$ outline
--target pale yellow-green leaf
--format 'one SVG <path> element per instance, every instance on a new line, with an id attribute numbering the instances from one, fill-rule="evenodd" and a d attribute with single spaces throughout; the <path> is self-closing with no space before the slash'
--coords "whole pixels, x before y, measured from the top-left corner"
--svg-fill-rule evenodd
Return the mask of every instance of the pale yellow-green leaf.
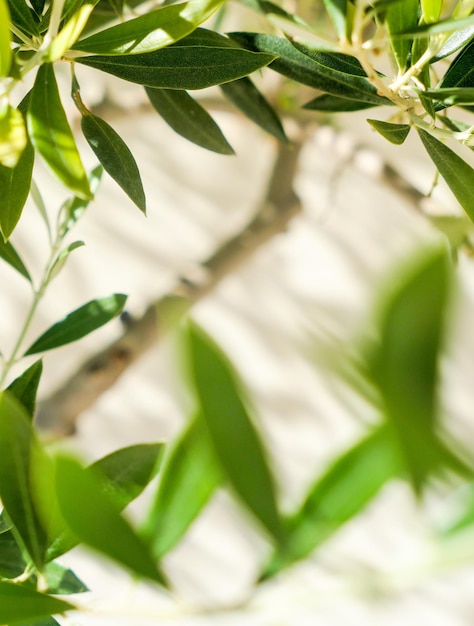
<path id="1" fill-rule="evenodd" d="M 0 78 L 8 75 L 10 69 L 11 59 L 11 49 L 10 20 L 9 12 L 6 0 L 0 0 Z"/>
<path id="2" fill-rule="evenodd" d="M 84 4 L 74 15 L 54 39 L 51 44 L 48 51 L 48 61 L 53 62 L 61 58 L 67 50 L 68 50 L 74 45 L 81 34 L 94 8 L 94 4 Z"/>
<path id="3" fill-rule="evenodd" d="M 23 116 L 19 111 L 10 106 L 7 106 L 0 118 L 0 164 L 10 168 L 15 167 L 27 143 L 27 136 Z"/>

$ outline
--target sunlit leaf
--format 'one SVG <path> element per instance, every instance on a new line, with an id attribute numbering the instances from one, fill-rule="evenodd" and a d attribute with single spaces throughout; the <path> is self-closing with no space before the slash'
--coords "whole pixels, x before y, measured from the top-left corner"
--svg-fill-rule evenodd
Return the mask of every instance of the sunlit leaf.
<path id="1" fill-rule="evenodd" d="M 337 34 L 340 39 L 344 40 L 346 35 L 346 28 L 347 0 L 324 0 L 324 3 L 329 16 L 331 19 L 335 28 Z"/>
<path id="2" fill-rule="evenodd" d="M 150 544 L 155 558 L 161 558 L 175 546 L 207 503 L 222 480 L 220 469 L 202 419 L 198 417 L 190 422 L 171 446 L 164 458 L 157 491 L 151 508 L 144 523 L 142 534 Z"/>
<path id="3" fill-rule="evenodd" d="M 41 358 L 29 367 L 8 386 L 7 390 L 19 400 L 25 409 L 30 418 L 33 419 L 35 412 L 37 392 L 43 367 Z"/>
<path id="4" fill-rule="evenodd" d="M 452 54 L 469 42 L 474 36 L 474 24 L 465 28 L 462 28 L 456 31 L 449 37 L 444 45 L 431 62 L 436 62 Z"/>
<path id="5" fill-rule="evenodd" d="M 204 108 L 185 91 L 179 90 L 146 88 L 147 95 L 152 105 L 155 109 L 170 126 L 176 132 L 190 141 L 209 150 L 222 154 L 234 154 L 234 151 L 228 142 L 217 124 Z"/>
<path id="6" fill-rule="evenodd" d="M 374 104 L 390 104 L 389 100 L 378 95 L 375 87 L 362 75 L 356 74 L 358 65 L 353 60 L 341 59 L 342 55 L 333 55 L 329 53 L 319 53 L 310 50 L 300 45 L 296 46 L 286 39 L 270 35 L 246 33 L 232 33 L 231 37 L 241 44 L 251 49 L 274 55 L 279 57 L 269 65 L 272 69 L 295 81 L 342 98 L 346 98 Z M 349 68 L 351 73 L 346 73 Z"/>
<path id="7" fill-rule="evenodd" d="M 0 240 L 0 258 L 1 258 L 22 275 L 31 283 L 31 277 L 27 269 L 22 260 L 10 242 L 4 242 L 2 237 Z"/>
<path id="8" fill-rule="evenodd" d="M 421 0 L 422 18 L 425 23 L 430 23 L 438 21 L 440 16 L 443 3 L 443 0 Z"/>
<path id="9" fill-rule="evenodd" d="M 63 184 L 81 198 L 91 199 L 91 193 L 86 173 L 82 164 L 73 135 L 61 102 L 52 64 L 46 63 L 39 68 L 34 86 L 31 92 L 28 110 L 28 125 L 33 144 L 50 168 Z"/>
<path id="10" fill-rule="evenodd" d="M 52 326 L 35 341 L 25 353 L 25 355 L 29 355 L 41 352 L 55 348 L 77 340 L 85 336 L 104 325 L 118 315 L 123 308 L 126 302 L 127 296 L 120 294 L 115 294 L 111 296 L 91 301 L 77 309 Z"/>
<path id="11" fill-rule="evenodd" d="M 151 87 L 187 90 L 200 89 L 227 82 L 243 77 L 269 64 L 275 57 L 269 54 L 257 53 L 236 47 L 227 38 L 200 30 L 170 46 L 145 54 L 109 57 L 105 56 L 91 56 L 79 58 L 75 61 L 114 75 L 125 80 Z"/>
<path id="12" fill-rule="evenodd" d="M 27 135 L 23 115 L 19 110 L 9 106 L 5 107 L 0 107 L 0 165 L 10 168 L 14 168 L 18 163 L 27 144 Z"/>
<path id="13" fill-rule="evenodd" d="M 0 0 L 0 78 L 8 76 L 10 68 L 12 55 L 11 50 L 10 19 L 10 14 L 7 2 L 6 0 Z"/>
<path id="14" fill-rule="evenodd" d="M 68 258 L 73 251 L 84 246 L 86 244 L 82 241 L 74 241 L 67 246 L 61 250 L 54 263 L 50 270 L 48 277 L 48 283 L 50 283 L 53 278 L 58 275 L 63 268 L 66 263 Z"/>
<path id="15" fill-rule="evenodd" d="M 400 145 L 403 144 L 410 130 L 410 126 L 406 124 L 401 124 L 389 123 L 382 121 L 370 119 L 366 121 L 381 135 L 390 142 L 396 145 Z"/>
<path id="16" fill-rule="evenodd" d="M 61 224 L 61 228 L 64 232 L 68 232 L 77 222 L 82 216 L 88 207 L 91 201 L 90 199 L 83 199 L 76 196 L 74 198 L 66 202 L 63 208 L 64 218 Z M 89 175 L 89 184 L 92 194 L 95 195 L 99 187 L 103 171 L 103 167 L 99 165 L 92 170 Z"/>
<path id="17" fill-rule="evenodd" d="M 222 468 L 234 490 L 261 523 L 278 542 L 284 542 L 284 532 L 276 501 L 276 490 L 263 446 L 243 401 L 233 369 L 219 349 L 204 332 L 195 326 L 189 328 L 189 360 L 202 419 L 206 423 L 210 439 Z"/>
<path id="18" fill-rule="evenodd" d="M 72 570 L 57 563 L 48 563 L 45 567 L 43 575 L 45 580 L 47 593 L 59 595 L 68 595 L 86 592 L 88 589 L 85 585 L 76 575 Z"/>
<path id="19" fill-rule="evenodd" d="M 61 58 L 67 50 L 69 50 L 77 40 L 82 32 L 93 10 L 97 0 L 94 2 L 85 2 L 71 18 L 65 26 L 60 31 L 50 44 L 47 55 L 47 61 L 53 62 Z"/>
<path id="20" fill-rule="evenodd" d="M 4 624 L 17 624 L 27 620 L 29 625 L 33 626 L 42 622 L 33 621 L 39 618 L 48 618 L 53 614 L 61 614 L 76 607 L 64 601 L 16 584 L 0 581 L 0 622 Z M 50 622 L 46 621 L 45 624 L 54 624 L 54 621 Z"/>
<path id="21" fill-rule="evenodd" d="M 472 182 L 474 179 L 474 169 L 463 159 L 437 139 L 427 132 L 421 129 L 417 129 L 420 137 L 427 152 L 433 162 L 441 175 L 445 180 L 458 201 L 472 221 L 474 221 L 474 196 L 472 192 Z"/>
<path id="22" fill-rule="evenodd" d="M 341 454 L 316 481 L 309 491 L 299 510 L 288 518 L 289 538 L 285 551 L 276 553 L 264 571 L 263 578 L 271 577 L 284 568 L 305 557 L 329 538 L 344 524 L 361 512 L 387 482 L 394 478 L 399 477 L 403 470 L 403 465 L 397 444 L 389 428 L 381 426 Z"/>
<path id="23" fill-rule="evenodd" d="M 75 461 L 69 458 L 61 457 L 57 459 L 58 466 L 56 477 L 57 495 L 62 515 L 72 531 L 82 542 L 114 560 L 138 575 L 152 579 L 162 585 L 163 581 L 147 548 L 130 526 L 120 514 L 118 508 L 106 495 L 93 474 L 85 470 Z"/>
<path id="24" fill-rule="evenodd" d="M 146 214 L 146 200 L 140 175 L 137 164 L 129 148 L 114 129 L 102 119 L 88 112 L 83 112 L 81 126 L 84 136 L 105 170 L 117 183 L 142 212 Z"/>
<path id="25" fill-rule="evenodd" d="M 220 86 L 226 98 L 231 101 L 234 105 L 244 113 L 247 118 L 251 120 L 264 130 L 282 142 L 288 142 L 288 141 L 281 122 L 275 111 L 249 78 L 246 77 L 241 79 L 224 84 Z"/>
<path id="26" fill-rule="evenodd" d="M 127 55 L 151 52 L 169 45 L 183 38 L 211 16 L 226 0 L 192 0 L 169 6 L 165 6 L 97 33 L 77 43 L 74 48 L 85 52 L 103 55 Z"/>
<path id="27" fill-rule="evenodd" d="M 21 403 L 10 392 L 2 392 L 0 396 L 0 496 L 10 518 L 35 564 L 39 567 L 43 565 L 47 541 L 46 534 L 35 509 L 35 496 L 32 481 L 32 474 L 35 470 L 32 458 L 41 454 L 40 445 L 35 436 L 29 415 Z"/>

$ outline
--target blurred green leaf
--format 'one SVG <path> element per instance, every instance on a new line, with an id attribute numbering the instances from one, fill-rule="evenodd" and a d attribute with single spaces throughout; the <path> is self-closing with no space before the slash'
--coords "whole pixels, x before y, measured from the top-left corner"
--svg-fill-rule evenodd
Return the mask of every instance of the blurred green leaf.
<path id="1" fill-rule="evenodd" d="M 450 88 L 454 87 L 463 88 L 474 88 L 474 39 L 464 47 L 451 63 L 442 79 L 438 85 L 439 88 Z"/>
<path id="2" fill-rule="evenodd" d="M 12 23 L 20 30 L 29 35 L 35 36 L 39 36 L 39 32 L 36 20 L 29 6 L 24 1 L 12 0 L 8 0 L 8 6 Z"/>
<path id="3" fill-rule="evenodd" d="M 73 48 L 85 52 L 103 55 L 127 55 L 148 53 L 172 44 L 189 34 L 198 26 L 210 17 L 226 0 L 192 0 L 174 5 L 161 7 L 153 11 L 149 11 L 145 14 L 92 35 L 76 44 Z"/>
<path id="4" fill-rule="evenodd" d="M 209 150 L 222 154 L 235 154 L 219 127 L 213 119 L 204 108 L 185 91 L 179 90 L 146 88 L 146 92 L 153 107 L 169 125 L 176 132 L 190 141 Z"/>
<path id="5" fill-rule="evenodd" d="M 332 21 L 339 39 L 345 40 L 346 32 L 347 23 L 346 19 L 347 13 L 347 0 L 324 0 L 324 4 L 331 20 Z"/>
<path id="6" fill-rule="evenodd" d="M 371 376 L 380 393 L 383 409 L 387 419 L 394 429 L 415 491 L 420 491 L 430 474 L 446 461 L 446 456 L 437 435 L 438 368 L 439 354 L 442 346 L 446 314 L 452 278 L 447 248 L 443 246 L 426 250 L 418 254 L 404 270 L 398 270 L 396 280 L 385 297 L 380 316 L 380 338 L 370 358 L 370 370 Z"/>
<path id="7" fill-rule="evenodd" d="M 10 14 L 7 2 L 6 0 L 0 0 L 0 78 L 8 76 L 10 68 L 12 55 L 11 51 L 10 18 Z"/>
<path id="8" fill-rule="evenodd" d="M 302 108 L 308 110 L 312 110 L 328 112 L 350 112 L 362 110 L 374 107 L 378 105 L 357 100 L 353 100 L 342 97 L 325 94 L 313 99 L 305 104 Z"/>
<path id="9" fill-rule="evenodd" d="M 270 64 L 271 69 L 295 81 L 339 97 L 370 103 L 377 105 L 386 104 L 391 104 L 389 100 L 378 95 L 375 87 L 357 71 L 358 63 L 349 57 L 342 59 L 342 55 L 312 51 L 302 46 L 293 44 L 286 39 L 271 35 L 248 33 L 231 33 L 232 39 L 250 49 L 273 55 L 279 57 Z M 352 73 L 346 73 L 348 67 Z"/>
<path id="10" fill-rule="evenodd" d="M 168 47 L 145 54 L 109 57 L 105 56 L 94 56 L 80 57 L 75 61 L 114 75 L 125 80 L 150 87 L 186 90 L 200 89 L 227 82 L 243 77 L 269 64 L 274 59 L 272 55 L 252 52 L 235 46 L 226 38 L 202 29 Z"/>
<path id="11" fill-rule="evenodd" d="M 70 49 L 80 36 L 92 12 L 97 0 L 91 0 L 81 3 L 81 5 L 52 41 L 47 52 L 47 60 L 52 63 L 60 59 L 66 51 Z"/>
<path id="12" fill-rule="evenodd" d="M 0 392 L 0 496 L 7 512 L 33 561 L 39 569 L 43 566 L 47 541 L 46 533 L 36 511 L 34 487 L 32 480 L 33 475 L 36 470 L 36 459 L 44 454 L 34 432 L 30 417 L 21 403 L 10 392 Z"/>
<path id="13" fill-rule="evenodd" d="M 428 89 L 422 92 L 425 98 L 430 98 L 433 100 L 442 102 L 446 106 L 469 104 L 474 104 L 474 87 L 448 87 L 444 88 Z"/>
<path id="14" fill-rule="evenodd" d="M 119 510 L 123 509 L 138 496 L 154 477 L 159 468 L 162 451 L 162 444 L 137 444 L 116 451 L 96 462 L 86 470 L 91 473 L 107 499 Z M 47 551 L 46 560 L 50 561 L 74 548 L 80 540 L 64 527 L 51 540 Z"/>
<path id="15" fill-rule="evenodd" d="M 195 392 L 200 406 L 199 410 L 207 427 L 209 436 L 220 464 L 232 487 L 245 504 L 278 543 L 284 543 L 285 535 L 277 504 L 275 486 L 267 461 L 265 451 L 243 401 L 233 368 L 219 349 L 203 331 L 193 324 L 188 331 L 189 351 L 189 360 L 195 387 Z"/>
<path id="16" fill-rule="evenodd" d="M 432 63 L 440 60 L 450 55 L 455 52 L 473 39 L 474 35 L 474 24 L 465 28 L 462 28 L 454 32 L 447 40 L 441 49 L 431 61 Z"/>
<path id="17" fill-rule="evenodd" d="M 25 353 L 25 356 L 49 350 L 70 343 L 87 335 L 104 325 L 118 315 L 123 308 L 126 302 L 127 296 L 123 294 L 115 294 L 99 299 L 93 300 L 82 306 L 69 314 L 63 319 L 52 326 L 35 341 Z"/>
<path id="18" fill-rule="evenodd" d="M 422 20 L 426 23 L 430 23 L 438 21 L 440 16 L 443 3 L 443 0 L 421 0 L 422 16 Z"/>
<path id="19" fill-rule="evenodd" d="M 74 198 L 66 202 L 63 206 L 64 219 L 61 225 L 62 232 L 66 233 L 73 227 L 82 216 L 92 200 L 90 199 L 85 200 L 76 196 Z M 103 168 L 100 164 L 91 171 L 88 178 L 91 191 L 94 197 L 99 187 L 103 171 Z"/>
<path id="20" fill-rule="evenodd" d="M 437 139 L 422 129 L 417 129 L 421 140 L 428 154 L 441 175 L 445 180 L 456 198 L 471 220 L 474 221 L 474 196 L 472 192 L 472 182 L 474 178 L 474 169 L 463 159 Z"/>
<path id="21" fill-rule="evenodd" d="M 47 588 L 46 590 L 48 594 L 63 595 L 67 595 L 87 592 L 89 590 L 82 581 L 78 578 L 74 572 L 58 563 L 48 563 L 45 568 L 43 573 Z"/>
<path id="22" fill-rule="evenodd" d="M 15 578 L 23 573 L 27 566 L 21 547 L 18 545 L 13 532 L 10 530 L 0 534 L 0 577 L 5 578 Z"/>
<path id="23" fill-rule="evenodd" d="M 0 238 L 0 257 L 7 263 L 16 270 L 23 276 L 31 283 L 31 277 L 27 269 L 22 260 L 11 243 Z M 1 179 L 1 173 L 0 176 Z"/>
<path id="24" fill-rule="evenodd" d="M 157 490 L 151 508 L 143 525 L 142 534 L 152 547 L 155 558 L 161 558 L 175 546 L 207 503 L 222 479 L 220 470 L 202 418 L 198 417 L 190 422 L 171 446 L 164 458 Z"/>
<path id="25" fill-rule="evenodd" d="M 10 168 L 15 168 L 19 161 L 28 141 L 24 119 L 22 114 L 19 110 L 7 105 L 3 105 L 0 109 L 0 165 Z"/>
<path id="26" fill-rule="evenodd" d="M 390 429 L 385 425 L 379 427 L 340 455 L 313 484 L 299 510 L 288 519 L 289 539 L 285 551 L 276 553 L 264 571 L 262 578 L 274 576 L 280 570 L 305 557 L 329 538 L 344 524 L 362 511 L 377 494 L 386 482 L 400 476 L 403 470 L 403 466 L 397 444 Z"/>
<path id="27" fill-rule="evenodd" d="M 28 127 L 33 144 L 50 168 L 63 184 L 81 198 L 90 199 L 91 193 L 88 182 L 73 135 L 61 102 L 52 64 L 46 63 L 39 68 L 33 88 L 30 95 L 28 110 Z"/>
<path id="28" fill-rule="evenodd" d="M 30 418 L 33 419 L 35 412 L 37 392 L 43 368 L 42 360 L 40 359 L 34 363 L 12 382 L 7 389 L 22 404 Z"/>
<path id="29" fill-rule="evenodd" d="M 16 624 L 25 620 L 29 620 L 27 625 L 32 626 L 42 623 L 33 621 L 43 617 L 48 618 L 53 614 L 61 614 L 68 610 L 74 610 L 74 606 L 64 601 L 9 582 L 0 581 L 0 622 L 3 624 Z M 49 624 L 46 620 L 45 624 Z"/>
<path id="30" fill-rule="evenodd" d="M 404 70 L 407 64 L 408 56 L 412 46 L 412 42 L 410 38 L 396 36 L 401 32 L 411 31 L 418 24 L 418 0 L 401 0 L 388 6 L 385 15 L 385 22 L 396 61 L 400 69 Z"/>
<path id="31" fill-rule="evenodd" d="M 163 579 L 157 569 L 150 553 L 131 527 L 120 514 L 117 506 L 104 492 L 94 474 L 81 467 L 74 459 L 59 457 L 57 461 L 56 483 L 58 500 L 62 516 L 72 531 L 81 541 L 129 569 L 136 574 L 163 584 Z"/>
<path id="32" fill-rule="evenodd" d="M 246 117 L 255 123 L 261 128 L 282 142 L 287 143 L 288 141 L 279 117 L 271 106 L 261 93 L 249 78 L 246 77 L 241 79 L 223 84 L 220 87 L 226 98 L 231 101 L 234 105 L 244 113 Z"/>
<path id="33" fill-rule="evenodd" d="M 75 250 L 84 246 L 86 244 L 82 241 L 74 241 L 61 250 L 53 264 L 48 275 L 48 283 L 50 283 L 54 277 L 58 275 L 65 265 L 70 254 Z"/>
<path id="34" fill-rule="evenodd" d="M 146 214 L 146 201 L 140 174 L 135 160 L 129 148 L 114 129 L 105 121 L 89 112 L 83 111 L 81 126 L 84 136 L 105 170 L 117 183 L 142 212 Z"/>
<path id="35" fill-rule="evenodd" d="M 407 27 L 403 30 L 394 34 L 398 38 L 407 38 L 411 39 L 419 37 L 427 37 L 436 34 L 453 32 L 457 32 L 461 30 L 469 27 L 474 24 L 474 14 L 467 17 L 456 19 L 446 19 L 430 24 L 420 24 L 411 28 Z"/>
<path id="36" fill-rule="evenodd" d="M 381 135 L 390 142 L 396 145 L 400 145 L 403 144 L 410 130 L 410 126 L 406 124 L 401 124 L 389 123 L 382 121 L 371 119 L 367 119 L 367 122 Z"/>
<path id="37" fill-rule="evenodd" d="M 41 619 L 32 621 L 28 621 L 28 623 L 23 623 L 19 624 L 15 621 L 15 626 L 60 626 L 58 622 L 52 617 L 47 617 Z"/>

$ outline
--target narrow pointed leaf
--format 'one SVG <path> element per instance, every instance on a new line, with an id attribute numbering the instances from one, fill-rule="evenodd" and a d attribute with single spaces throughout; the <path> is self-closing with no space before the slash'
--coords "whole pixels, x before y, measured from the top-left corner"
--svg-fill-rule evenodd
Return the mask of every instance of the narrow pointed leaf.
<path id="1" fill-rule="evenodd" d="M 419 135 L 428 154 L 441 175 L 445 180 L 456 198 L 471 220 L 474 221 L 474 196 L 472 192 L 472 182 L 474 179 L 474 169 L 463 159 L 437 139 L 422 129 L 417 129 Z"/>
<path id="2" fill-rule="evenodd" d="M 445 88 L 428 89 L 422 92 L 424 97 L 437 101 L 442 102 L 446 107 L 456 105 L 474 104 L 474 87 L 449 87 Z"/>
<path id="3" fill-rule="evenodd" d="M 344 40 L 346 35 L 346 24 L 347 4 L 347 0 L 324 0 L 324 4 L 334 26 L 337 34 L 339 38 Z"/>
<path id="4" fill-rule="evenodd" d="M 23 574 L 27 566 L 21 547 L 18 544 L 12 531 L 10 530 L 0 534 L 0 577 L 12 579 Z"/>
<path id="5" fill-rule="evenodd" d="M 217 124 L 204 108 L 185 91 L 178 90 L 146 88 L 146 92 L 153 107 L 169 125 L 176 132 L 190 141 L 209 150 L 222 154 L 233 155 L 234 151 L 228 142 Z"/>
<path id="6" fill-rule="evenodd" d="M 275 111 L 249 78 L 246 77 L 241 79 L 224 84 L 220 87 L 227 99 L 231 101 L 234 105 L 244 113 L 244 115 L 255 123 L 265 131 L 272 135 L 280 141 L 287 143 L 288 139 L 286 136 L 281 122 Z"/>
<path id="7" fill-rule="evenodd" d="M 64 204 L 64 211 L 65 215 L 64 220 L 60 227 L 65 230 L 63 232 L 68 232 L 77 222 L 82 216 L 88 207 L 91 201 L 90 199 L 83 199 L 76 196 Z M 99 165 L 89 173 L 89 183 L 92 194 L 95 195 L 99 187 L 103 171 L 103 166 Z"/>
<path id="8" fill-rule="evenodd" d="M 12 23 L 19 29 L 25 33 L 34 36 L 39 36 L 39 32 L 37 22 L 33 16 L 34 15 L 26 2 L 15 0 L 8 0 L 8 6 Z"/>
<path id="9" fill-rule="evenodd" d="M 139 444 L 118 450 L 105 457 L 96 461 L 93 465 L 88 467 L 86 471 L 91 472 L 105 496 L 118 510 L 122 510 L 139 495 L 154 477 L 159 469 L 159 463 L 162 452 L 162 444 Z M 62 528 L 52 539 L 47 549 L 46 560 L 51 561 L 75 547 L 79 542 L 78 538 L 66 528 Z"/>
<path id="10" fill-rule="evenodd" d="M 28 127 L 33 144 L 53 172 L 63 184 L 81 198 L 91 198 L 91 193 L 88 181 L 74 138 L 61 102 L 52 64 L 46 63 L 39 68 L 33 89 L 31 91 L 28 110 Z"/>
<path id="11" fill-rule="evenodd" d="M 412 43 L 411 39 L 407 37 L 400 37 L 397 33 L 409 31 L 418 24 L 418 0 L 400 0 L 388 7 L 385 16 L 385 22 L 396 61 L 400 69 L 404 70 L 406 66 Z"/>
<path id="12" fill-rule="evenodd" d="M 31 283 L 31 277 L 27 269 L 22 260 L 10 242 L 4 242 L 2 238 L 0 238 L 0 257 L 23 276 Z"/>
<path id="13" fill-rule="evenodd" d="M 474 38 L 474 24 L 465 28 L 460 29 L 451 35 L 436 56 L 432 59 L 432 63 L 436 62 L 452 54 L 469 42 Z"/>
<path id="14" fill-rule="evenodd" d="M 370 368 L 371 376 L 380 393 L 386 417 L 396 433 L 415 491 L 420 491 L 430 473 L 442 464 L 446 457 L 437 436 L 438 362 L 443 339 L 445 320 L 451 281 L 451 272 L 447 248 L 443 247 L 425 250 L 412 261 L 406 270 L 397 272 L 397 281 L 385 298 L 380 315 L 380 339 L 370 358 Z"/>
<path id="15" fill-rule="evenodd" d="M 342 55 L 337 55 L 312 51 L 300 45 L 295 45 L 286 39 L 274 36 L 249 33 L 232 33 L 231 38 L 250 49 L 274 55 L 279 57 L 270 64 L 271 69 L 282 74 L 295 81 L 342 98 L 346 98 L 374 104 L 391 104 L 389 100 L 378 95 L 375 87 L 363 76 L 363 72 L 354 60 L 342 59 Z"/>
<path id="16" fill-rule="evenodd" d="M 48 563 L 45 568 L 43 573 L 45 580 L 47 593 L 59 595 L 68 595 L 86 592 L 88 589 L 82 581 L 78 578 L 74 572 L 58 563 Z"/>
<path id="17" fill-rule="evenodd" d="M 21 403 L 10 392 L 2 392 L 0 396 L 0 496 L 6 510 L 34 563 L 40 568 L 43 564 L 47 542 L 46 534 L 36 512 L 34 487 L 32 481 L 32 476 L 35 470 L 34 457 L 41 454 L 41 449 L 34 433 L 30 417 Z"/>
<path id="18" fill-rule="evenodd" d="M 27 144 L 27 134 L 23 116 L 20 111 L 10 106 L 4 107 L 0 115 L 0 165 L 12 168 L 16 166 Z"/>
<path id="19" fill-rule="evenodd" d="M 210 17 L 226 0 L 192 0 L 174 5 L 162 7 L 138 17 L 101 31 L 77 43 L 73 48 L 86 52 L 104 55 L 123 55 L 140 54 L 154 51 L 174 43 L 191 33 L 198 26 Z"/>
<path id="20" fill-rule="evenodd" d="M 41 358 L 32 365 L 10 384 L 7 390 L 22 404 L 30 418 L 33 419 L 35 412 L 37 392 L 43 368 Z"/>
<path id="21" fill-rule="evenodd" d="M 184 535 L 192 523 L 207 503 L 222 480 L 220 469 L 202 419 L 198 417 L 190 422 L 171 447 L 164 458 L 157 491 L 151 508 L 142 529 L 142 534 L 151 546 L 154 556 L 159 559 L 172 549 Z"/>
<path id="22" fill-rule="evenodd" d="M 82 115 L 81 126 L 84 136 L 105 170 L 117 183 L 142 212 L 146 214 L 146 201 L 140 174 L 135 160 L 129 148 L 114 129 L 107 122 L 89 112 Z"/>
<path id="23" fill-rule="evenodd" d="M 24 354 L 29 355 L 52 349 L 72 342 L 85 336 L 104 325 L 118 315 L 123 308 L 128 297 L 120 293 L 100 299 L 93 300 L 77 309 L 55 324 L 36 340 Z"/>
<path id="24" fill-rule="evenodd" d="M 454 87 L 463 88 L 474 88 L 474 38 L 470 43 L 465 46 L 452 62 L 438 86 L 440 88 L 450 88 Z"/>
<path id="25" fill-rule="evenodd" d="M 366 437 L 357 442 L 354 446 L 343 452 L 314 483 L 298 511 L 291 515 L 287 522 L 289 530 L 289 540 L 284 553 L 276 553 L 266 568 L 262 577 L 267 578 L 273 576 L 282 569 L 307 556 L 328 539 L 348 521 L 362 511 L 378 493 L 385 483 L 401 475 L 403 468 L 403 463 L 395 440 L 389 428 L 380 426 Z"/>
<path id="26" fill-rule="evenodd" d="M 195 389 L 203 420 L 207 425 L 209 436 L 220 464 L 232 487 L 248 508 L 276 540 L 279 544 L 284 541 L 284 532 L 277 504 L 275 486 L 263 446 L 243 401 L 232 368 L 216 345 L 197 326 L 192 326 L 189 331 L 190 362 Z"/>
<path id="27" fill-rule="evenodd" d="M 12 55 L 11 51 L 10 18 L 10 14 L 7 2 L 6 0 L 0 0 L 0 78 L 8 76 L 10 68 Z"/>
<path id="28" fill-rule="evenodd" d="M 0 623 L 5 624 L 20 623 L 24 621 L 33 626 L 36 620 L 43 617 L 48 618 L 53 614 L 61 614 L 76 607 L 62 600 L 46 595 L 37 592 L 31 589 L 11 583 L 0 581 Z"/>
<path id="29" fill-rule="evenodd" d="M 303 105 L 302 109 L 329 112 L 351 112 L 368 109 L 378 105 L 375 104 L 364 102 L 357 100 L 353 100 L 342 97 L 325 94 L 321 96 L 319 96 Z"/>
<path id="30" fill-rule="evenodd" d="M 94 8 L 95 2 L 86 2 L 76 12 L 53 40 L 48 50 L 47 61 L 54 62 L 60 59 L 66 51 L 70 49 L 77 40 L 82 32 Z"/>
<path id="31" fill-rule="evenodd" d="M 367 119 L 368 123 L 381 135 L 390 142 L 396 145 L 400 145 L 403 144 L 410 131 L 410 126 L 406 124 L 401 124 L 389 123 L 377 120 Z"/>
<path id="32" fill-rule="evenodd" d="M 160 88 L 185 90 L 200 89 L 228 82 L 250 74 L 267 65 L 274 59 L 273 55 L 249 51 L 233 46 L 226 38 L 193 33 L 192 38 L 186 38 L 170 46 L 145 54 L 109 57 L 105 56 L 96 56 L 80 57 L 75 61 L 114 75 L 125 80 L 151 87 Z"/>
<path id="33" fill-rule="evenodd" d="M 443 3 L 443 0 L 421 0 L 422 18 L 425 23 L 432 23 L 438 21 L 440 16 Z"/>
<path id="34" fill-rule="evenodd" d="M 56 476 L 57 496 L 62 516 L 74 534 L 84 543 L 126 567 L 136 574 L 153 580 L 161 584 L 163 581 L 148 550 L 130 526 L 120 514 L 114 503 L 106 496 L 92 473 L 86 471 L 74 460 L 62 457 L 58 459 L 58 468 Z"/>

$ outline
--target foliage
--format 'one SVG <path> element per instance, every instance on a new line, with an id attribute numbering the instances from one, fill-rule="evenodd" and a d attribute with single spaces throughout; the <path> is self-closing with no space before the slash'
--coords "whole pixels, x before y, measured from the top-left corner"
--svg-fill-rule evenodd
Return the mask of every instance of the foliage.
<path id="1" fill-rule="evenodd" d="M 107 0 L 0 0 L 0 255 L 31 287 L 32 301 L 10 356 L 2 356 L 0 408 L 0 495 L 3 506 L 0 522 L 0 621 L 4 623 L 55 624 L 53 616 L 73 609 L 73 603 L 54 596 L 83 592 L 86 586 L 55 560 L 81 541 L 133 572 L 165 588 L 169 585 L 162 559 L 180 541 L 218 487 L 229 490 L 255 520 L 274 553 L 262 566 L 261 579 L 273 576 L 315 550 L 374 499 L 385 484 L 393 480 L 408 480 L 421 498 L 434 477 L 457 476 L 457 481 L 472 480 L 472 472 L 455 445 L 443 438 L 438 400 L 439 360 L 444 346 L 454 272 L 446 245 L 423 251 L 399 271 L 379 310 L 376 341 L 365 349 L 363 375 L 376 396 L 379 420 L 317 477 L 296 510 L 283 513 L 274 471 L 254 413 L 231 364 L 209 336 L 190 321 L 182 328 L 189 368 L 188 383 L 196 409 L 183 431 L 162 455 L 161 444 L 136 446 L 119 451 L 89 467 L 63 454 L 52 455 L 38 435 L 33 418 L 42 365 L 38 360 L 10 383 L 10 369 L 25 356 L 39 354 L 77 340 L 104 325 L 122 310 L 126 297 L 118 293 L 86 303 L 50 327 L 28 347 L 23 344 L 38 305 L 52 281 L 81 243 L 68 238 L 94 196 L 104 168 L 142 213 L 146 211 L 145 193 L 135 159 L 123 139 L 83 101 L 76 69 L 78 64 L 143 86 L 152 106 L 176 132 L 206 149 L 232 155 L 233 149 L 214 120 L 189 91 L 218 85 L 224 98 L 264 131 L 283 142 L 288 141 L 279 114 L 249 76 L 257 71 L 274 72 L 315 92 L 302 109 L 327 113 L 380 108 L 385 119 L 368 119 L 370 126 L 389 142 L 401 146 L 414 128 L 428 156 L 470 219 L 474 220 L 473 172 L 469 148 L 474 145 L 473 127 L 469 122 L 474 102 L 474 19 L 471 3 L 436 0 L 323 0 L 334 34 L 324 35 L 320 20 L 287 12 L 282 5 L 260 0 L 241 1 L 268 19 L 267 32 L 217 32 L 223 20 L 207 21 L 232 3 L 221 0 L 192 0 L 143 9 L 141 0 L 126 3 Z M 51 252 L 37 284 L 10 240 L 30 194 L 45 217 Z M 86 173 L 55 76 L 60 63 L 71 69 L 71 95 L 81 118 L 81 131 L 102 166 Z M 35 159 L 40 157 L 71 196 L 59 209 L 55 227 L 49 222 L 38 187 L 33 180 Z M 154 480 L 154 493 L 149 511 L 138 528 L 128 521 L 121 511 Z M 451 526 L 450 534 L 473 525 L 472 503 Z M 26 77 L 34 86 L 24 95 Z M 298 119 L 303 112 L 284 110 Z"/>

